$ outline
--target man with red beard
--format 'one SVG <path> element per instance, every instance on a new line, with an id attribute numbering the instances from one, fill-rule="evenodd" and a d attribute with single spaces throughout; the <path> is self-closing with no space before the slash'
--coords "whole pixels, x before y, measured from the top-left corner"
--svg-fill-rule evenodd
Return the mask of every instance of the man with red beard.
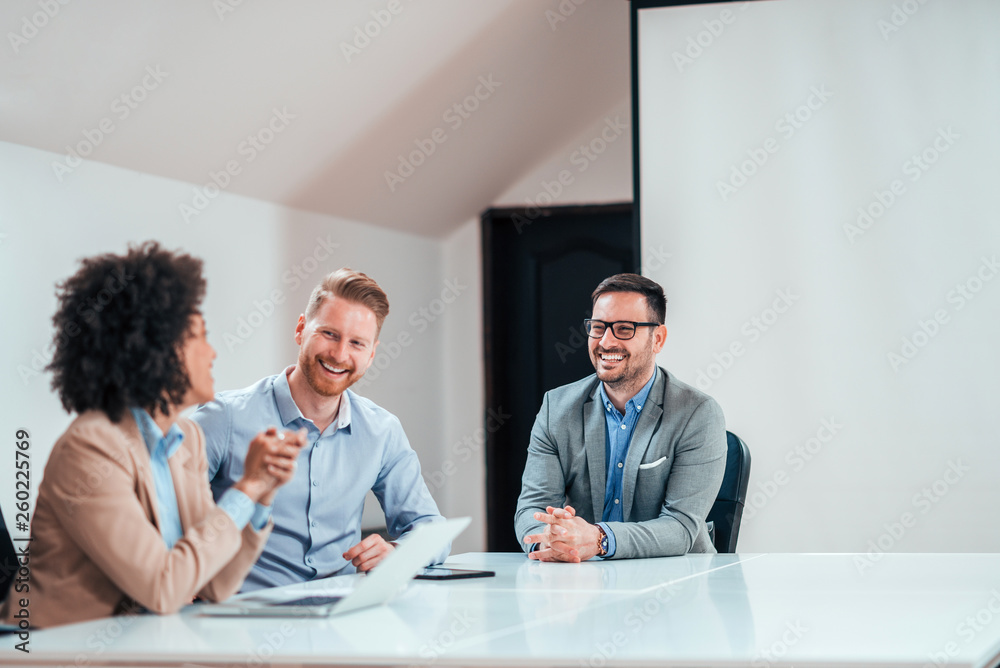
<path id="1" fill-rule="evenodd" d="M 655 355 L 662 350 L 667 336 L 664 293 L 660 285 L 637 274 L 619 274 L 604 280 L 593 292 L 593 318 L 585 320 L 589 354 L 597 374 L 546 393 L 532 430 L 515 518 L 515 530 L 529 558 L 544 561 L 577 562 L 595 557 L 620 558 L 672 556 L 693 552 L 715 553 L 705 520 L 722 484 L 727 452 L 725 424 L 720 406 L 711 398 L 656 366 Z"/>
<path id="2" fill-rule="evenodd" d="M 193 416 L 206 434 L 210 481 L 214 495 L 222 494 L 239 477 L 247 446 L 244 437 L 272 426 L 305 432 L 306 442 L 299 457 L 297 474 L 273 500 L 274 530 L 261 556 L 246 579 L 243 592 L 339 574 L 371 570 L 393 550 L 393 544 L 374 534 L 360 541 L 362 512 L 367 491 L 373 491 L 385 512 L 388 532 L 395 540 L 420 522 L 443 520 L 420 473 L 420 465 L 396 416 L 348 389 L 363 376 L 374 358 L 379 332 L 389 309 L 388 298 L 375 281 L 362 273 L 343 268 L 328 275 L 311 293 L 305 313 L 299 317 L 293 337 L 299 346 L 298 363 L 245 389 L 218 393 L 213 402 L 203 405 Z M 449 544 L 435 560 L 443 561 L 449 554 Z"/>

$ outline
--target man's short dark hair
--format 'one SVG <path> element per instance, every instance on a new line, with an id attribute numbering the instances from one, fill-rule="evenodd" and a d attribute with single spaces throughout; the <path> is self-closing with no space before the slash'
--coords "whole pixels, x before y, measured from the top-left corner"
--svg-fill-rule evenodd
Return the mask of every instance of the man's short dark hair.
<path id="1" fill-rule="evenodd" d="M 206 285 L 202 273 L 202 261 L 189 255 L 162 250 L 157 242 L 147 242 L 139 246 L 130 246 L 126 255 L 105 254 L 82 260 L 80 270 L 57 286 L 58 309 L 52 319 L 56 329 L 53 359 L 47 368 L 54 373 L 52 386 L 67 411 L 101 410 L 117 423 L 128 407 L 137 406 L 151 412 L 167 413 L 171 405 L 181 404 L 190 384 L 179 350 L 189 331 L 191 317 L 198 313 Z"/>
<path id="2" fill-rule="evenodd" d="M 646 299 L 650 320 L 664 325 L 667 299 L 661 286 L 655 282 L 638 274 L 630 273 L 622 273 L 609 277 L 602 281 L 592 293 L 592 306 L 602 294 L 617 292 L 635 292 L 643 295 Z"/>

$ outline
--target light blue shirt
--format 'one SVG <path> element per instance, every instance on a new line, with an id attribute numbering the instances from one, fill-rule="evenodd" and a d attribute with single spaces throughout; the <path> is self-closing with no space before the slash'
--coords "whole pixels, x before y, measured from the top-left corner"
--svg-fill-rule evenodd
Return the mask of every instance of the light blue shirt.
<path id="1" fill-rule="evenodd" d="M 184 437 L 183 432 L 175 422 L 165 435 L 153 419 L 144 409 L 134 407 L 130 409 L 149 452 L 156 500 L 156 508 L 160 523 L 160 532 L 169 550 L 184 534 L 179 513 L 176 492 L 169 466 L 169 458 L 181 447 Z M 230 515 L 239 530 L 253 518 L 256 530 L 264 527 L 269 515 L 270 508 L 252 502 L 250 498 L 237 489 L 226 490 L 217 505 Z"/>
<path id="2" fill-rule="evenodd" d="M 622 501 L 623 489 L 623 470 L 631 439 L 640 415 L 658 371 L 657 369 L 643 388 L 626 403 L 624 416 L 615 408 L 606 393 L 604 383 L 600 383 L 599 397 L 605 407 L 606 435 L 605 460 L 607 464 L 606 485 L 602 522 L 597 523 L 608 535 L 608 550 L 605 558 L 615 555 L 616 543 L 614 535 L 607 522 L 624 522 Z"/>
<path id="3" fill-rule="evenodd" d="M 385 513 L 388 533 L 396 539 L 421 522 L 443 519 L 420 473 L 419 459 L 409 444 L 397 417 L 348 389 L 342 394 L 338 416 L 321 434 L 313 422 L 304 417 L 291 396 L 287 375 L 295 367 L 289 367 L 285 372 L 265 378 L 246 389 L 219 393 L 213 402 L 203 405 L 193 416 L 206 433 L 211 488 L 217 497 L 242 475 L 244 459 L 253 436 L 271 426 L 290 430 L 307 429 L 307 438 L 294 478 L 277 492 L 273 505 L 274 528 L 261 556 L 244 583 L 243 592 L 356 571 L 341 555 L 361 540 L 361 516 L 367 491 L 373 491 Z M 450 544 L 435 558 L 435 563 L 445 560 L 450 552 Z"/>

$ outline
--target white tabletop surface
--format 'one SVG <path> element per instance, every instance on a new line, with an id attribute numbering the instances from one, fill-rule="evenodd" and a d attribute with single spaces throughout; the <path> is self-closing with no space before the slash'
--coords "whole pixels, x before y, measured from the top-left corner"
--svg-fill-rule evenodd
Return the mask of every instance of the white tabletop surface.
<path id="1" fill-rule="evenodd" d="M 567 666 L 593 668 L 608 666 L 994 666 L 1000 659 L 1000 554 L 887 554 L 872 563 L 862 555 L 836 554 L 691 555 L 673 558 L 564 564 L 535 563 L 518 554 L 474 554 L 453 556 L 447 564 L 457 568 L 485 568 L 497 571 L 496 578 L 437 582 L 417 581 L 388 605 L 328 619 L 213 618 L 200 616 L 195 605 L 176 615 L 115 618 L 31 632 L 29 655 L 14 651 L 15 636 L 0 637 L 0 663 L 23 665 L 188 665 L 366 665 Z M 294 586 L 302 591 L 329 586 L 321 581 Z"/>

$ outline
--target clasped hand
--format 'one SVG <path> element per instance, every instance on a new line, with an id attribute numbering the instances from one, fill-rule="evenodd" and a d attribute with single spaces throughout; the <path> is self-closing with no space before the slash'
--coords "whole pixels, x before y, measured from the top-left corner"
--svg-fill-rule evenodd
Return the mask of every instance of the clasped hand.
<path id="1" fill-rule="evenodd" d="M 291 480 L 297 468 L 297 458 L 306 442 L 306 430 L 301 428 L 298 432 L 285 431 L 279 435 L 277 427 L 271 427 L 260 433 L 251 441 L 245 460 L 243 478 L 235 485 L 255 502 L 270 506 L 277 488 Z"/>
<path id="2" fill-rule="evenodd" d="M 592 558 L 598 554 L 598 542 L 600 533 L 597 527 L 576 516 L 574 507 L 559 508 L 548 506 L 545 513 L 537 512 L 533 515 L 535 519 L 545 523 L 545 530 L 541 533 L 524 536 L 524 543 L 538 543 L 538 548 L 528 554 L 528 558 L 543 561 L 558 561 L 576 563 Z"/>

